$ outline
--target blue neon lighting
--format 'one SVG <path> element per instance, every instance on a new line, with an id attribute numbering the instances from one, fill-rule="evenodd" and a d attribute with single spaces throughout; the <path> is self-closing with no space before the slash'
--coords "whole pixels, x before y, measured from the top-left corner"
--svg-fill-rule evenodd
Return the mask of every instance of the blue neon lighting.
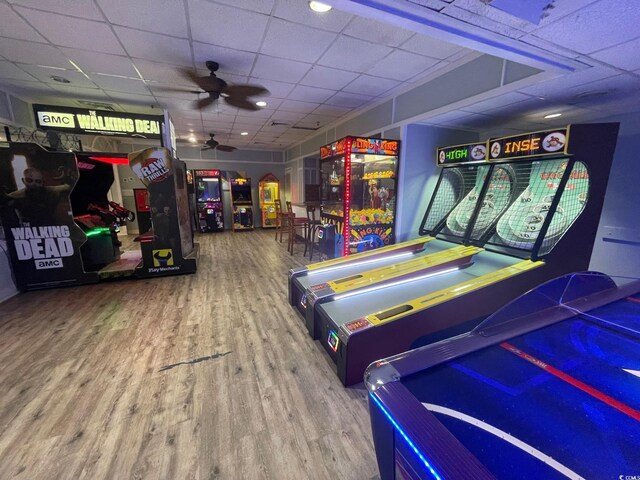
<path id="1" fill-rule="evenodd" d="M 442 480 L 442 478 L 434 469 L 426 459 L 422 453 L 420 452 L 412 441 L 405 433 L 395 420 L 388 412 L 377 398 L 370 392 L 371 399 L 372 398 L 376 404 L 392 424 L 394 427 L 418 457 L 433 476 L 437 480 Z"/>

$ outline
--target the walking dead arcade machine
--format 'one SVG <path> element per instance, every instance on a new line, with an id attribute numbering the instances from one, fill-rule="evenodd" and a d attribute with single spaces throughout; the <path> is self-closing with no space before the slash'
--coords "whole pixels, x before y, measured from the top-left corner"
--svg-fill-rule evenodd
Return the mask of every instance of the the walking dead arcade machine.
<path id="1" fill-rule="evenodd" d="M 244 230 L 253 230 L 253 207 L 251 185 L 251 179 L 247 178 L 232 178 L 230 181 L 230 186 L 233 209 L 233 231 Z"/>
<path id="2" fill-rule="evenodd" d="M 196 272 L 197 245 L 194 245 L 189 220 L 184 163 L 172 157 L 166 148 L 151 148 L 125 156 L 114 154 L 80 153 L 48 151 L 35 143 L 11 143 L 0 151 L 0 216 L 7 241 L 14 279 L 19 290 L 27 290 L 92 283 L 104 279 L 129 276 L 145 277 Z M 108 200 L 107 194 L 114 180 L 112 163 L 128 163 L 148 188 L 153 228 L 138 237 L 141 251 L 121 252 L 118 237 L 118 225 L 133 218 L 133 213 Z"/>
<path id="3" fill-rule="evenodd" d="M 512 299 L 543 282 L 569 272 L 588 270 L 617 137 L 618 124 L 583 124 L 553 130 L 490 140 L 484 143 L 438 149 L 436 160 L 442 171 L 418 233 L 429 238 L 423 251 L 412 254 L 409 259 L 390 264 L 382 260 L 356 271 L 355 267 L 316 275 L 312 272 L 292 280 L 299 283 L 305 278 L 312 282 L 297 303 L 311 335 L 319 339 L 338 367 L 338 374 L 345 384 L 357 383 L 370 362 L 473 328 L 483 318 Z"/>
<path id="4" fill-rule="evenodd" d="M 320 231 L 320 250 L 323 258 L 329 258 L 367 251 L 394 243 L 395 210 L 397 193 L 397 180 L 399 144 L 398 140 L 389 140 L 370 138 L 346 137 L 331 144 L 321 147 L 320 153 L 322 220 L 325 225 Z"/>
<path id="5" fill-rule="evenodd" d="M 197 212 L 198 228 L 201 233 L 214 232 L 219 232 L 224 230 L 224 218 L 222 194 L 222 180 L 220 170 L 193 170 L 195 185 L 196 206 Z"/>

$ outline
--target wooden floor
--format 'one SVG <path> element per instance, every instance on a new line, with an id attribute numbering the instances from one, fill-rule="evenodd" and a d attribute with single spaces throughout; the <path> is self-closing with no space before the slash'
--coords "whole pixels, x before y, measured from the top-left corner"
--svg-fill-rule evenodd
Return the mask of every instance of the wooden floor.
<path id="1" fill-rule="evenodd" d="M 301 244 L 292 258 L 286 251 L 286 245 L 274 241 L 272 231 L 260 231 L 201 235 L 197 239 L 201 246 L 198 274 L 146 280 L 124 280 L 80 287 L 25 293 L 0 305 L 0 479 L 17 479 L 369 479 L 378 478 L 364 387 L 344 389 L 335 375 L 334 366 L 317 342 L 312 341 L 286 298 L 288 269 L 303 263 Z"/>

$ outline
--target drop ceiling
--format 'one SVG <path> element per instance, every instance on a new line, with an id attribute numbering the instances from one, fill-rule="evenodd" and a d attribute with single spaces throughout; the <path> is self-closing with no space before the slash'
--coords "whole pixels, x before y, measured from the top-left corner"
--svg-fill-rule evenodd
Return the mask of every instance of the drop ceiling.
<path id="1" fill-rule="evenodd" d="M 104 102 L 121 111 L 149 113 L 169 109 L 181 137 L 194 133 L 201 141 L 212 131 L 221 142 L 243 148 L 281 150 L 314 134 L 313 129 L 322 129 L 373 104 L 411 88 L 453 65 L 476 57 L 480 51 L 526 63 L 553 72 L 543 81 L 487 98 L 475 98 L 449 112 L 426 113 L 421 122 L 481 130 L 506 127 L 516 130 L 544 124 L 543 114 L 559 109 L 564 112 L 563 123 L 634 110 L 640 103 L 640 34 L 637 30 L 640 7 L 627 0 L 556 0 L 537 24 L 477 0 L 390 0 L 385 2 L 336 0 L 332 11 L 323 15 L 310 11 L 305 0 L 0 0 L 0 87 L 33 102 L 77 105 L 76 100 Z M 200 112 L 194 108 L 195 93 L 171 91 L 167 88 L 194 88 L 178 71 L 186 66 L 206 76 L 205 60 L 220 62 L 218 76 L 233 84 L 262 84 L 270 90 L 265 108 L 256 112 L 241 111 L 222 102 Z M 54 82 L 53 75 L 67 78 L 70 84 Z"/>

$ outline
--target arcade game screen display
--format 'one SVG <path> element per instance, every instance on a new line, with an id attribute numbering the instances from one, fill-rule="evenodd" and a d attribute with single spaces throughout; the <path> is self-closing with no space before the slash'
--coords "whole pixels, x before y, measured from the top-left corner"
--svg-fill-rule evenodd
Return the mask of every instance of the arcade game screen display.
<path id="1" fill-rule="evenodd" d="M 213 201 L 215 202 L 220 201 L 220 183 L 218 178 L 201 178 L 198 183 L 198 201 Z"/>

